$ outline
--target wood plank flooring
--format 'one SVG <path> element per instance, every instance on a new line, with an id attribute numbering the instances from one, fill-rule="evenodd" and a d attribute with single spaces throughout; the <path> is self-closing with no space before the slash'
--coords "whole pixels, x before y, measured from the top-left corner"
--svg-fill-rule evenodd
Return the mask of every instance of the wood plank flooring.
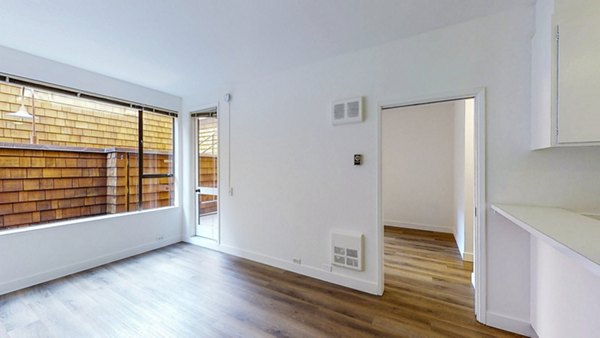
<path id="1" fill-rule="evenodd" d="M 515 335 L 478 324 L 473 316 L 473 291 L 470 285 L 471 264 L 462 262 L 451 235 L 403 229 L 386 228 L 385 245 L 386 292 L 382 297 L 373 296 L 188 244 L 181 243 L 13 293 L 0 297 L 0 338 L 13 337 L 511 337 Z"/>

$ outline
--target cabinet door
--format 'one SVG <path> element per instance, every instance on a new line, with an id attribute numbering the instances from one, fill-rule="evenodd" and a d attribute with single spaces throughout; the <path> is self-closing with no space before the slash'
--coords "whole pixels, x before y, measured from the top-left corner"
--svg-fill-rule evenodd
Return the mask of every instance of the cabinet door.
<path id="1" fill-rule="evenodd" d="M 574 143 L 600 142 L 600 0 L 558 0 L 556 4 L 555 19 L 558 28 L 559 38 L 557 45 L 557 104 L 558 144 Z"/>

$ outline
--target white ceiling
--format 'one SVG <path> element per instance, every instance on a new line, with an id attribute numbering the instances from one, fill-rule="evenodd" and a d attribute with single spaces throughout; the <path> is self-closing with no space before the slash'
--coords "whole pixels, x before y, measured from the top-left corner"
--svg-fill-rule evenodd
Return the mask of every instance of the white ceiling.
<path id="1" fill-rule="evenodd" d="M 530 5 L 535 0 L 84 0 L 0 0 L 0 45 L 12 48 L 180 96 L 186 96 L 216 84 L 232 84 L 334 55 L 360 49 L 454 24 L 522 5 Z"/>

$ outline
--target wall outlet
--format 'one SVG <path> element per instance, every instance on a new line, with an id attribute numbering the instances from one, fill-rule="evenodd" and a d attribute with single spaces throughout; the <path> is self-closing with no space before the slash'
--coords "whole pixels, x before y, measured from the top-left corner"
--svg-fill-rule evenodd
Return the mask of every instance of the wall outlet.
<path id="1" fill-rule="evenodd" d="M 297 264 L 301 264 L 301 258 L 294 258 L 292 259 L 293 263 Z"/>

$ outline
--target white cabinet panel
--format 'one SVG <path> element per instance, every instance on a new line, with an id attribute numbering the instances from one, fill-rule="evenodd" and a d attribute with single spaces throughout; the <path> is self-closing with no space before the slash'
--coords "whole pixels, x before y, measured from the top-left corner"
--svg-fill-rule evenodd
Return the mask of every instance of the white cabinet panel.
<path id="1" fill-rule="evenodd" d="M 600 0 L 562 0 L 557 3 L 555 18 L 555 22 L 558 27 L 559 35 L 557 61 L 558 65 L 557 86 L 558 143 L 600 142 Z"/>
<path id="2" fill-rule="evenodd" d="M 600 0 L 536 0 L 535 32 L 532 39 L 531 100 L 531 149 L 542 149 L 552 147 L 600 145 Z M 557 30 L 561 35 L 557 41 Z"/>

